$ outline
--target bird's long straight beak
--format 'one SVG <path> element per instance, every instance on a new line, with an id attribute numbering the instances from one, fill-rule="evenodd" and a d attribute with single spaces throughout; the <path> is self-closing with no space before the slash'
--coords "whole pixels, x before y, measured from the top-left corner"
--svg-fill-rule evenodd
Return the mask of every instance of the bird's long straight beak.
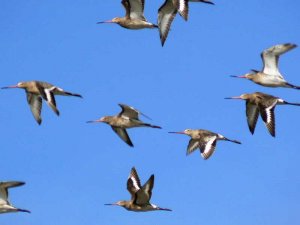
<path id="1" fill-rule="evenodd" d="M 234 96 L 236 97 L 227 97 L 224 99 L 243 99 L 239 96 Z"/>
<path id="2" fill-rule="evenodd" d="M 97 119 L 99 120 L 94 120 L 88 121 L 85 123 L 92 123 L 103 122 L 102 119 Z"/>
<path id="3" fill-rule="evenodd" d="M 108 203 L 103 205 L 110 206 L 114 206 L 118 204 L 115 203 Z"/>
<path id="4" fill-rule="evenodd" d="M 103 21 L 97 22 L 97 24 L 110 23 L 115 23 L 111 20 L 107 20 Z"/>
<path id="5" fill-rule="evenodd" d="M 14 86 L 9 86 L 3 87 L 0 89 L 5 89 L 14 88 L 18 88 L 18 86 L 16 85 L 12 85 Z"/>
<path id="6" fill-rule="evenodd" d="M 167 211 L 171 211 L 173 210 L 166 208 L 162 208 L 160 207 L 157 209 Z"/>
<path id="7" fill-rule="evenodd" d="M 20 212 L 32 213 L 31 212 L 31 211 L 24 209 L 16 209 Z"/>
<path id="8" fill-rule="evenodd" d="M 185 134 L 185 133 L 181 131 L 182 132 L 169 132 L 167 133 L 180 134 Z"/>
<path id="9" fill-rule="evenodd" d="M 240 78 L 247 78 L 245 75 L 241 76 L 232 75 L 229 77 Z"/>

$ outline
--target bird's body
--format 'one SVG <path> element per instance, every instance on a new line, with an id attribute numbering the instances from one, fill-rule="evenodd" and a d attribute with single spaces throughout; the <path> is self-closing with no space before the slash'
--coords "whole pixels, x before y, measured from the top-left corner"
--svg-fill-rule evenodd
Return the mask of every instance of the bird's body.
<path id="1" fill-rule="evenodd" d="M 239 144 L 241 144 L 241 142 L 234 140 L 229 139 L 220 134 L 216 133 L 207 130 L 199 129 L 195 130 L 189 129 L 187 129 L 182 132 L 170 132 L 168 133 L 185 134 L 191 137 L 191 138 L 188 145 L 186 154 L 188 155 L 195 151 L 195 150 L 199 148 L 201 155 L 204 159 L 207 159 L 214 153 L 217 141 L 219 140 L 223 140 L 233 142 Z"/>
<path id="2" fill-rule="evenodd" d="M 144 16 L 144 4 L 145 6 L 144 0 L 122 0 L 121 2 L 124 7 L 126 11 L 126 13 L 125 17 L 116 17 L 111 20 L 104 21 L 100 22 L 98 22 L 98 24 L 105 23 L 115 23 L 126 29 L 132 29 L 134 30 L 148 28 L 157 28 L 157 25 L 148 22 Z"/>
<path id="3" fill-rule="evenodd" d="M 8 198 L 9 195 L 8 190 L 10 188 L 21 186 L 25 184 L 24 182 L 14 181 L 11 181 L 7 182 L 0 182 L 0 213 L 20 212 L 25 212 L 29 213 L 31 212 L 27 210 L 14 207 L 9 201 Z"/>
<path id="4" fill-rule="evenodd" d="M 21 88 L 25 90 L 27 97 L 27 101 L 30 106 L 32 112 L 34 117 L 38 123 L 39 124 L 41 124 L 42 120 L 41 115 L 42 103 L 42 99 L 44 99 L 52 110 L 59 116 L 59 112 L 56 106 L 56 103 L 54 95 L 73 96 L 78 97 L 82 97 L 81 95 L 69 92 L 66 91 L 58 87 L 46 82 L 38 81 L 28 81 L 26 82 L 20 82 L 16 85 L 12 86 L 4 87 L 1 89 L 14 88 Z"/>
<path id="5" fill-rule="evenodd" d="M 172 23 L 177 13 L 177 12 L 186 20 L 188 20 L 188 8 L 189 10 L 188 4 L 189 0 L 165 0 L 165 1 L 161 6 L 158 11 L 158 24 L 161 42 L 162 46 L 163 46 L 167 38 Z M 204 3 L 213 4 L 215 4 L 210 1 L 204 0 L 194 0 L 191 2 L 200 2 Z"/>
<path id="6" fill-rule="evenodd" d="M 160 210 L 171 211 L 171 210 L 166 208 L 162 208 L 156 205 L 150 203 L 150 200 L 152 195 L 152 191 L 154 184 L 154 175 L 152 174 L 146 183 L 142 186 L 141 185 L 136 169 L 133 167 L 131 170 L 130 174 L 127 181 L 127 189 L 131 195 L 131 200 L 127 201 L 125 200 L 110 204 L 104 204 L 107 205 L 114 205 L 121 206 L 127 210 L 132 211 L 139 212 L 143 212 Z"/>
<path id="7" fill-rule="evenodd" d="M 300 86 L 297 86 L 290 83 L 286 81 L 282 75 L 279 70 L 278 64 L 280 55 L 281 55 L 297 47 L 297 45 L 288 43 L 286 44 L 282 44 L 273 46 L 265 50 L 261 53 L 261 57 L 263 61 L 263 68 L 261 71 L 255 70 L 242 76 L 231 76 L 234 77 L 241 78 L 245 78 L 257 84 L 267 87 L 282 87 L 289 88 L 300 89 Z"/>
<path id="8" fill-rule="evenodd" d="M 276 105 L 293 105 L 300 106 L 300 103 L 291 103 L 284 100 L 280 98 L 267 94 L 259 92 L 254 92 L 256 93 L 248 94 L 244 94 L 240 96 L 227 98 L 225 99 L 241 99 L 246 101 L 246 113 L 248 126 L 251 133 L 254 134 L 255 129 L 257 121 L 259 115 L 260 113 L 261 117 L 265 124 L 268 129 L 269 133 L 274 137 L 275 137 L 275 116 L 274 112 Z"/>
<path id="9" fill-rule="evenodd" d="M 119 104 L 122 109 L 122 110 L 118 115 L 114 116 L 105 116 L 97 120 L 87 122 L 102 122 L 106 123 L 112 127 L 112 128 L 118 135 L 122 140 L 130 146 L 133 147 L 133 145 L 127 133 L 126 129 L 137 127 L 145 127 L 158 128 L 160 129 L 161 127 L 147 123 L 142 122 L 144 121 L 139 120 L 139 114 L 146 116 L 134 108 L 130 106 L 128 106 L 124 104 Z"/>

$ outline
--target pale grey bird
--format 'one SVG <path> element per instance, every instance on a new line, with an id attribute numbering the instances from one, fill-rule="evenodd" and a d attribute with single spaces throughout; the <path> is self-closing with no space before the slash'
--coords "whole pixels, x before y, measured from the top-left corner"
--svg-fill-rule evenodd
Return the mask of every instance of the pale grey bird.
<path id="1" fill-rule="evenodd" d="M 265 50 L 261 53 L 261 57 L 263 61 L 263 67 L 262 71 L 254 70 L 253 69 L 251 73 L 248 73 L 242 76 L 231 76 L 233 77 L 240 78 L 244 78 L 250 80 L 255 83 L 263 86 L 270 87 L 282 87 L 289 88 L 300 89 L 300 86 L 297 86 L 290 83 L 286 81 L 280 72 L 279 69 L 278 65 L 279 61 L 279 57 L 283 54 L 297 47 L 297 45 L 288 43 L 285 44 L 281 44 L 273 46 Z"/>

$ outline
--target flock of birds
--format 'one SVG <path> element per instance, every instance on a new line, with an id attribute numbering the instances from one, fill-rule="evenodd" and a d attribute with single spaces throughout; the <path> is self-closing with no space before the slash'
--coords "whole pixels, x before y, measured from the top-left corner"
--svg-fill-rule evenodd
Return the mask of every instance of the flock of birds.
<path id="1" fill-rule="evenodd" d="M 126 12 L 125 17 L 116 17 L 111 20 L 102 21 L 97 24 L 106 23 L 114 23 L 118 24 L 123 27 L 129 29 L 159 28 L 160 39 L 163 47 L 166 40 L 171 27 L 171 25 L 177 13 L 179 13 L 186 21 L 188 20 L 189 2 L 200 2 L 210 4 L 215 4 L 213 2 L 206 0 L 166 0 L 158 10 L 158 25 L 148 22 L 144 16 L 144 7 L 145 3 L 144 0 L 122 0 L 121 2 L 124 7 Z"/>
<path id="2" fill-rule="evenodd" d="M 187 21 L 188 15 L 188 0 L 166 0 L 159 10 L 158 21 L 158 26 L 154 24 L 147 22 L 143 14 L 144 6 L 144 0 L 122 0 L 122 3 L 126 10 L 126 15 L 122 18 L 115 18 L 111 20 L 99 23 L 116 23 L 123 27 L 130 29 L 138 29 L 159 27 L 162 46 L 167 37 L 172 22 L 177 12 Z M 277 97 L 267 94 L 259 92 L 249 94 L 243 94 L 237 97 L 230 97 L 225 99 L 240 99 L 246 101 L 246 116 L 250 132 L 254 134 L 255 129 L 259 113 L 270 134 L 275 138 L 275 119 L 274 112 L 276 105 L 293 105 L 300 106 L 300 103 L 291 103 Z M 232 76 L 238 78 L 245 78 L 265 87 L 283 87 L 287 88 L 300 89 L 300 87 L 287 82 L 279 71 L 278 64 L 280 55 L 295 48 L 295 44 L 286 43 L 273 46 L 263 51 L 261 55 L 263 62 L 263 68 L 261 71 L 255 70 L 242 76 Z M 16 85 L 4 87 L 2 89 L 13 88 L 20 88 L 25 90 L 27 97 L 27 101 L 34 117 L 39 125 L 42 121 L 41 115 L 42 105 L 42 100 L 45 100 L 49 107 L 59 116 L 59 111 L 56 106 L 55 95 L 82 97 L 80 94 L 71 93 L 49 83 L 38 81 L 29 81 L 27 82 L 20 82 Z M 127 188 L 131 196 L 131 200 L 127 201 L 119 201 L 115 203 L 105 205 L 116 205 L 121 206 L 128 210 L 135 211 L 146 211 L 159 210 L 172 211 L 169 209 L 160 207 L 150 203 L 154 181 L 154 175 L 151 175 L 147 182 L 142 186 L 136 170 L 133 166 L 127 181 Z M 111 126 L 112 130 L 127 144 L 133 148 L 133 144 L 126 130 L 130 128 L 139 127 L 162 128 L 159 126 L 143 122 L 139 119 L 139 115 L 147 116 L 136 109 L 130 106 L 123 104 L 119 104 L 122 110 L 120 113 L 114 116 L 105 116 L 97 120 L 87 121 L 89 123 L 103 122 Z M 191 137 L 187 149 L 187 155 L 199 149 L 203 158 L 208 159 L 214 153 L 217 141 L 222 140 L 229 141 L 241 145 L 240 141 L 229 139 L 220 134 L 205 130 L 199 129 L 197 130 L 187 129 L 180 132 L 170 132 L 168 133 L 183 134 Z M 8 189 L 14 187 L 24 185 L 24 182 L 12 181 L 7 182 L 0 182 L 0 213 L 13 212 L 31 212 L 27 210 L 14 207 L 8 200 Z M 202 2 L 212 4 L 212 2 L 204 0 L 190 0 L 190 2 Z"/>

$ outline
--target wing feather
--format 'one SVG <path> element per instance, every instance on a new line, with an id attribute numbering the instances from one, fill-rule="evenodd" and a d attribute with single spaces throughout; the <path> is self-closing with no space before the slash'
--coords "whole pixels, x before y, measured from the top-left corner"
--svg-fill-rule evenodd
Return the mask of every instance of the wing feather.
<path id="1" fill-rule="evenodd" d="M 294 44 L 286 43 L 288 44 L 281 44 L 273 46 L 265 50 L 261 53 L 261 55 L 263 62 L 263 73 L 273 76 L 278 76 L 283 79 L 284 79 L 280 72 L 278 66 L 279 56 L 291 50 L 297 46 Z"/>
<path id="2" fill-rule="evenodd" d="M 172 23 L 176 15 L 177 11 L 177 7 L 178 6 L 174 5 L 172 0 L 166 0 L 163 5 L 159 8 L 158 13 L 158 24 L 161 42 L 163 47 L 166 40 Z"/>
<path id="3" fill-rule="evenodd" d="M 27 101 L 30 106 L 31 111 L 34 117 L 38 124 L 41 124 L 42 120 L 41 117 L 42 101 L 42 97 L 38 95 L 33 94 L 29 92 L 26 93 L 27 97 Z"/>
<path id="4" fill-rule="evenodd" d="M 131 170 L 130 174 L 127 181 L 127 190 L 130 192 L 132 200 L 136 199 L 135 198 L 135 195 L 137 191 L 141 189 L 140 179 L 139 178 L 136 170 L 134 166 Z"/>
<path id="5" fill-rule="evenodd" d="M 126 130 L 126 129 L 121 128 L 113 126 L 111 126 L 114 132 L 126 143 L 130 146 L 133 147 L 133 143 L 132 143 Z"/>
<path id="6" fill-rule="evenodd" d="M 249 129 L 252 134 L 254 133 L 257 122 L 258 117 L 259 113 L 259 109 L 257 105 L 256 104 L 249 102 L 251 101 L 246 101 L 246 111 L 247 121 Z"/>

